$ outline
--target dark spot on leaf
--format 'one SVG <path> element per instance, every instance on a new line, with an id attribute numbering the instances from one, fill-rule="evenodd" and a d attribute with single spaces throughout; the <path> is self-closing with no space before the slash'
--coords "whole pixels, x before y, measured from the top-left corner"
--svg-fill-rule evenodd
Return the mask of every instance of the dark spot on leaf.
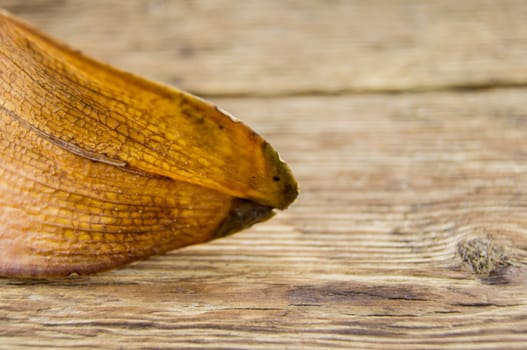
<path id="1" fill-rule="evenodd" d="M 268 219 L 274 215 L 273 208 L 268 206 L 261 205 L 251 201 L 242 199 L 234 199 L 232 205 L 231 209 L 228 215 L 216 230 L 216 231 L 211 238 L 215 239 L 226 236 Z"/>

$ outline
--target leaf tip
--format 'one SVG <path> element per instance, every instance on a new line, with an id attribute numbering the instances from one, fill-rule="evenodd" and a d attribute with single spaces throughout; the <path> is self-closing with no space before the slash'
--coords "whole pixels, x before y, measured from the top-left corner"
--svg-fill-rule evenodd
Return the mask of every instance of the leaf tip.
<path id="1" fill-rule="evenodd" d="M 281 159 L 279 155 L 268 142 L 264 142 L 263 147 L 265 156 L 268 160 L 268 164 L 270 164 L 270 170 L 271 178 L 274 189 L 274 194 L 275 198 L 272 205 L 279 209 L 286 209 L 297 197 L 299 193 L 298 184 L 287 163 Z"/>

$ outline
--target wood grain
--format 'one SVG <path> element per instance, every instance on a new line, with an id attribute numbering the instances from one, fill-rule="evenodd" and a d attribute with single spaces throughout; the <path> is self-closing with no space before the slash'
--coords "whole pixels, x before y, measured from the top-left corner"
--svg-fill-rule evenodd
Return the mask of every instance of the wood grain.
<path id="1" fill-rule="evenodd" d="M 239 234 L 204 245 L 187 248 L 122 269 L 89 277 L 36 281 L 0 279 L 0 348 L 208 349 L 350 349 L 527 349 L 527 142 L 527 90 L 521 87 L 525 78 L 525 2 L 515 1 L 301 1 L 243 2 L 225 1 L 135 1 L 111 3 L 49 0 L 22 2 L 7 0 L 8 7 L 48 31 L 105 60 L 210 95 L 246 95 L 228 98 L 216 96 L 213 102 L 234 113 L 267 138 L 289 162 L 301 185 L 301 196 L 293 206 L 270 221 Z M 490 87 L 479 91 L 454 87 Z M 406 93 L 381 93 L 396 90 Z"/>
<path id="2" fill-rule="evenodd" d="M 525 133 L 527 124 L 526 91 L 503 90 L 468 94 L 446 93 L 266 99 L 219 99 L 215 101 L 242 116 L 279 147 L 296 172 L 304 192 L 294 206 L 271 221 L 234 236 L 134 264 L 128 268 L 85 278 L 32 282 L 0 279 L 1 343 L 7 348 L 40 346 L 126 348 L 301 348 L 456 348 L 524 348 L 527 340 L 526 245 L 527 223 L 525 204 L 527 178 Z M 489 246 L 503 249 L 491 271 L 472 270 L 470 257 L 490 252 Z M 464 262 L 459 252 L 471 253 Z"/>
<path id="3" fill-rule="evenodd" d="M 482 1 L 478 0 L 447 0 L 431 1 L 403 0 L 343 1 L 295 0 L 247 1 L 225 0 L 177 1 L 150 0 L 113 1 L 4 0 L 1 5 L 29 20 L 42 29 L 97 57 L 123 68 L 203 94 L 214 95 L 273 95 L 319 93 L 343 93 L 351 91 L 397 91 L 497 85 L 525 85 L 527 81 L 527 66 L 524 61 L 527 51 L 527 4 L 521 0 Z"/>

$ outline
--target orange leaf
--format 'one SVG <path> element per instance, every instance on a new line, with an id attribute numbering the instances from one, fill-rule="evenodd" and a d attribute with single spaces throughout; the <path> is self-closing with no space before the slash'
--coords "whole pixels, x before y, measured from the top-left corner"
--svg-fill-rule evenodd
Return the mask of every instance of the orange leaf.
<path id="1" fill-rule="evenodd" d="M 297 184 L 288 167 L 265 140 L 243 124 L 211 104 L 187 93 L 134 76 L 88 58 L 42 34 L 4 12 L 0 12 L 0 145 L 0 192 L 0 274 L 14 276 L 46 276 L 93 273 L 190 244 L 200 243 L 232 233 L 273 216 L 273 208 L 285 209 L 298 196 Z"/>

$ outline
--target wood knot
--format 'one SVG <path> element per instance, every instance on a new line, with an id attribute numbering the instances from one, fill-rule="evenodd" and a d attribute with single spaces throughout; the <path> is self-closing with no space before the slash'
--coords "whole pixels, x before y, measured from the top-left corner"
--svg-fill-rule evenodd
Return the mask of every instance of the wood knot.
<path id="1" fill-rule="evenodd" d="M 490 284 L 508 284 L 520 278 L 523 273 L 523 269 L 515 263 L 515 258 L 512 249 L 495 241 L 490 237 L 486 238 L 480 237 L 462 241 L 458 243 L 458 253 L 463 264 L 469 268 L 482 282 Z"/>

